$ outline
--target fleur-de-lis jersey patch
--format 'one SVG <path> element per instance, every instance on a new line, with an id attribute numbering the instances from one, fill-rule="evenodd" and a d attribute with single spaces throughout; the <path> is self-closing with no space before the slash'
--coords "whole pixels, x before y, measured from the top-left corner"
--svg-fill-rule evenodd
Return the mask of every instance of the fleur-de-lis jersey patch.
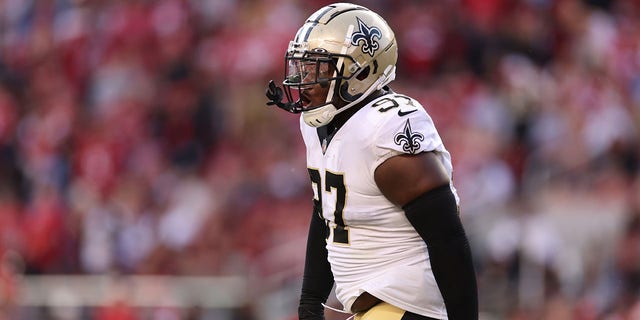
<path id="1" fill-rule="evenodd" d="M 379 44 L 377 39 L 381 39 L 382 33 L 380 29 L 374 26 L 370 27 L 366 25 L 363 21 L 356 17 L 358 25 L 359 31 L 352 33 L 351 44 L 354 45 L 358 45 L 362 41 L 364 42 L 360 49 L 364 52 L 362 53 L 367 53 L 373 57 L 375 52 L 379 49 Z"/>
<path id="2" fill-rule="evenodd" d="M 412 154 L 417 152 L 420 148 L 420 142 L 424 141 L 424 135 L 418 132 L 412 132 L 411 125 L 409 119 L 406 120 L 403 130 L 395 135 L 394 140 L 395 143 L 403 148 L 404 151 Z"/>

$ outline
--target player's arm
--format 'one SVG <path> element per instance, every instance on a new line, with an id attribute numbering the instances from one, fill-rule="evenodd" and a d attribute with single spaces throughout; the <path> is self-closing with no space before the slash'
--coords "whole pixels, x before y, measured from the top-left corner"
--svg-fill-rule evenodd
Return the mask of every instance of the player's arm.
<path id="1" fill-rule="evenodd" d="M 382 192 L 389 200 L 403 209 L 408 219 L 427 245 L 433 272 L 445 303 L 449 320 L 460 320 L 478 319 L 477 285 L 469 245 L 459 215 L 455 197 L 450 188 L 450 177 L 436 154 L 431 151 L 414 155 L 399 155 L 390 158 L 378 166 L 375 172 L 375 181 Z"/>
<path id="2" fill-rule="evenodd" d="M 300 320 L 317 320 L 324 319 L 324 308 L 321 303 L 326 302 L 334 283 L 333 276 L 327 259 L 326 240 L 328 230 L 324 221 L 314 208 L 310 224 L 307 243 L 305 263 L 301 295 L 298 310 L 298 315 Z"/>

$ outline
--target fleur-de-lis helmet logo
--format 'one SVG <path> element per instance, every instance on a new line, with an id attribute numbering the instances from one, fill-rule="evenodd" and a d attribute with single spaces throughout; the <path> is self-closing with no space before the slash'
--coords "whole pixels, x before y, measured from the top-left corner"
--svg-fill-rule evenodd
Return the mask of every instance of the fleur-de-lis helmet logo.
<path id="1" fill-rule="evenodd" d="M 411 127 L 409 120 L 407 120 L 403 129 L 402 132 L 397 133 L 394 138 L 394 142 L 398 145 L 402 147 L 405 152 L 413 153 L 417 152 L 420 148 L 420 142 L 424 141 L 424 137 L 421 133 L 417 132 L 412 132 Z"/>
<path id="2" fill-rule="evenodd" d="M 367 53 L 373 57 L 375 52 L 379 49 L 379 44 L 377 40 L 381 39 L 382 33 L 380 29 L 374 26 L 370 27 L 366 25 L 363 21 L 356 17 L 358 25 L 359 31 L 352 33 L 351 44 L 356 46 L 360 44 L 360 42 L 364 42 L 361 47 L 362 53 Z"/>

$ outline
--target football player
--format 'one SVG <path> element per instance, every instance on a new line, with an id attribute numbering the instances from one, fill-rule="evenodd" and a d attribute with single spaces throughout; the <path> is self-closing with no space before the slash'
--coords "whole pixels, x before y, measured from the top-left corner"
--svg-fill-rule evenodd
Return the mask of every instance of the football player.
<path id="1" fill-rule="evenodd" d="M 290 43 L 285 57 L 285 76 L 282 88 L 271 81 L 266 92 L 269 103 L 292 113 L 301 113 L 300 126 L 307 153 L 307 167 L 314 193 L 313 210 L 308 237 L 304 275 L 298 313 L 301 320 L 324 319 L 324 305 L 335 283 L 335 294 L 346 312 L 355 314 L 356 319 L 374 320 L 413 319 L 478 319 L 477 288 L 469 244 L 458 212 L 459 199 L 453 184 L 451 158 L 429 115 L 417 100 L 391 90 L 387 85 L 396 77 L 397 43 L 393 31 L 379 15 L 360 5 L 339 3 L 323 7 L 309 17 Z"/>

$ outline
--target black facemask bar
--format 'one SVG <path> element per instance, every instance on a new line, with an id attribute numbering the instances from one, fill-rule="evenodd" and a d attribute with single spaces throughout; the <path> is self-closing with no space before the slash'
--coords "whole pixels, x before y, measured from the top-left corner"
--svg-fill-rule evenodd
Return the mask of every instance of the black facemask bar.
<path id="1" fill-rule="evenodd" d="M 299 106 L 303 111 L 314 109 L 323 105 L 303 108 L 303 100 L 302 91 L 315 85 L 319 85 L 325 88 L 329 86 L 330 82 L 339 79 L 335 76 L 336 65 L 335 60 L 326 56 L 317 56 L 310 57 L 306 54 L 301 57 L 295 57 L 289 54 L 285 60 L 285 77 L 283 82 L 284 92 L 289 103 L 294 103 Z"/>
<path id="2" fill-rule="evenodd" d="M 269 99 L 268 105 L 275 105 L 291 113 L 298 113 L 314 109 L 324 105 L 303 108 L 302 95 L 302 91 L 310 86 L 319 84 L 323 87 L 328 87 L 332 81 L 337 81 L 336 88 L 340 86 L 340 80 L 345 79 L 351 79 L 342 76 L 343 72 L 343 68 L 338 68 L 337 63 L 341 57 L 353 61 L 350 56 L 337 54 L 328 54 L 316 52 L 306 52 L 300 56 L 296 57 L 294 53 L 289 52 L 285 57 L 285 71 L 283 85 L 284 89 L 276 86 L 274 82 L 270 80 L 266 95 Z M 338 73 L 333 71 L 338 69 Z M 286 101 L 282 101 L 286 96 Z"/>

